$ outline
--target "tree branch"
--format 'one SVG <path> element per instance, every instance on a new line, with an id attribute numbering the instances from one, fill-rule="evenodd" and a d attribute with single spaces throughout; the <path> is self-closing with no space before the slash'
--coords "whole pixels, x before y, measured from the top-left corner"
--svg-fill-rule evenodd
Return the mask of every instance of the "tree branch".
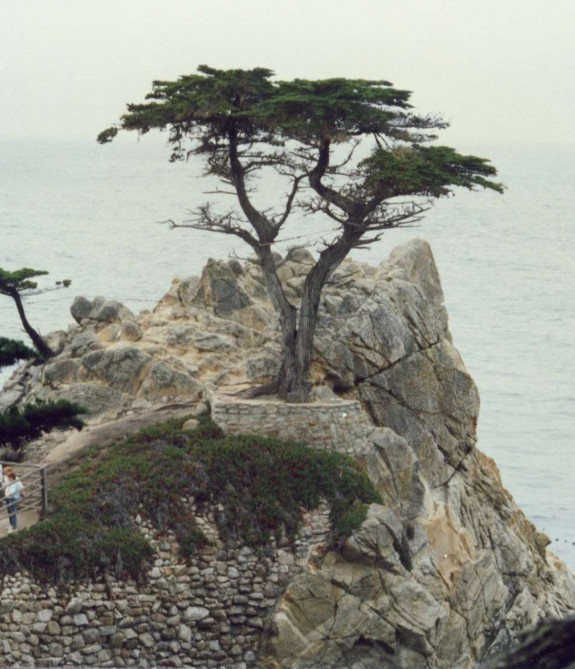
<path id="1" fill-rule="evenodd" d="M 231 175 L 231 179 L 237 193 L 239 203 L 242 210 L 255 231 L 260 244 L 272 244 L 277 234 L 277 232 L 267 219 L 254 207 L 249 198 L 245 183 L 245 173 L 238 154 L 238 144 L 237 131 L 233 129 L 229 131 L 229 155 Z"/>
<path id="2" fill-rule="evenodd" d="M 307 172 L 301 175 L 293 178 L 293 182 L 291 190 L 288 195 L 286 203 L 283 214 L 279 220 L 276 224 L 276 228 L 279 230 L 287 220 L 292 210 L 294 203 L 299 187 L 300 183 L 307 175 Z"/>
<path id="3" fill-rule="evenodd" d="M 349 216 L 354 215 L 355 204 L 335 190 L 323 184 L 322 180 L 329 168 L 330 164 L 330 152 L 331 144 L 329 139 L 323 139 L 319 147 L 319 155 L 315 167 L 309 172 L 309 181 L 310 185 L 317 193 L 321 197 L 331 204 L 335 205 Z"/>
<path id="4" fill-rule="evenodd" d="M 210 204 L 208 203 L 199 207 L 192 213 L 194 218 L 187 220 L 182 223 L 176 223 L 172 218 L 162 222 L 169 225 L 170 229 L 185 228 L 231 235 L 235 235 L 247 243 L 255 250 L 259 247 L 259 241 L 253 235 L 239 224 L 240 219 L 232 212 L 222 215 L 214 215 L 211 211 Z"/>

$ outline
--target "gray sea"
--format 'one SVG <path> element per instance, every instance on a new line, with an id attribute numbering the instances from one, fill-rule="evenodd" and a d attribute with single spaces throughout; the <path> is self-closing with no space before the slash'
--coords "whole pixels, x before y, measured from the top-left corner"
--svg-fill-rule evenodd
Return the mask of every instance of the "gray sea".
<path id="1" fill-rule="evenodd" d="M 553 550 L 575 569 L 575 487 L 572 478 L 575 472 L 575 254 L 575 151 L 562 147 L 496 145 L 456 147 L 461 151 L 491 157 L 508 189 L 506 194 L 461 192 L 438 203 L 417 228 L 390 231 L 380 243 L 354 257 L 377 265 L 394 246 L 412 236 L 425 237 L 431 244 L 441 273 L 454 341 L 479 388 L 482 400 L 479 428 L 479 447 L 499 464 L 505 486 L 537 526 L 550 536 Z M 29 318 L 43 333 L 66 328 L 71 321 L 68 307 L 75 296 L 118 298 L 133 310 L 150 309 L 167 290 L 173 277 L 199 274 L 208 257 L 248 256 L 248 249 L 234 238 L 182 229 L 170 231 L 161 221 L 171 218 L 182 223 L 192 207 L 216 197 L 191 164 L 169 164 L 167 149 L 161 140 L 124 138 L 102 148 L 93 141 L 0 141 L 0 268 L 13 269 L 26 266 L 51 271 L 40 286 L 50 289 L 56 280 L 72 279 L 72 286 L 65 290 L 50 290 L 26 299 Z M 298 243 L 318 244 L 330 227 L 301 220 L 287 231 L 284 247 Z M 23 338 L 14 306 L 8 298 L 0 298 L 0 335 Z M 261 202 L 272 206 L 282 192 L 261 182 Z"/>

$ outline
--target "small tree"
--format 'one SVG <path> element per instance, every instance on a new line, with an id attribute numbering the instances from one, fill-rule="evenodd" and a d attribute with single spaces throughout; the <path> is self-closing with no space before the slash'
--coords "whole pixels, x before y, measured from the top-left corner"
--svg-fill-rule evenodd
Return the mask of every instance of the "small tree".
<path id="1" fill-rule="evenodd" d="M 78 416 L 88 412 L 84 407 L 66 400 L 46 401 L 38 401 L 21 407 L 11 406 L 0 414 L 0 447 L 8 446 L 14 451 L 18 451 L 27 443 L 38 438 L 44 433 L 48 433 L 54 430 L 65 430 L 73 428 L 79 430 L 83 429 L 84 423 Z"/>
<path id="2" fill-rule="evenodd" d="M 24 344 L 23 342 L 2 337 L 0 337 L 0 368 L 13 365 L 24 360 L 29 360 L 38 358 L 38 353 Z"/>
<path id="3" fill-rule="evenodd" d="M 437 137 L 431 132 L 448 126 L 440 117 L 416 115 L 409 102 L 411 92 L 395 89 L 390 82 L 347 79 L 272 81 L 272 71 L 260 67 L 252 70 L 220 70 L 200 65 L 198 74 L 183 76 L 175 81 L 154 81 L 146 103 L 128 105 L 128 112 L 121 117 L 119 124 L 99 133 L 98 142 L 107 144 L 121 129 L 145 134 L 153 129 L 168 130 L 172 161 L 198 156 L 205 160 L 205 175 L 217 176 L 232 191 L 239 206 L 218 214 L 209 202 L 194 209 L 192 219 L 172 226 L 193 228 L 238 236 L 255 251 L 260 264 L 268 292 L 279 318 L 282 334 L 282 364 L 277 379 L 267 389 L 290 401 L 306 401 L 310 391 L 309 372 L 321 293 L 327 280 L 352 249 L 375 243 L 384 231 L 418 221 L 434 199 L 450 194 L 454 187 L 488 188 L 502 193 L 502 186 L 490 179 L 497 171 L 483 158 L 462 155 L 448 147 L 426 145 Z M 336 228 L 333 239 L 325 242 L 305 280 L 299 306 L 288 301 L 277 273 L 272 248 L 296 208 L 315 219 L 319 214 L 333 221 Z M 284 200 L 268 210 L 255 205 L 253 195 L 254 178 L 271 170 L 285 179 L 288 185 Z"/>
<path id="4" fill-rule="evenodd" d="M 0 268 L 0 294 L 12 298 L 16 305 L 23 328 L 33 343 L 41 357 L 46 359 L 53 356 L 53 352 L 36 329 L 32 327 L 27 318 L 25 312 L 22 299 L 22 293 L 37 288 L 37 283 L 31 279 L 48 274 L 46 271 L 24 268 L 14 271 L 8 271 Z"/>
<path id="5" fill-rule="evenodd" d="M 14 451 L 18 451 L 27 443 L 39 437 L 42 433 L 49 432 L 55 429 L 62 430 L 73 428 L 80 430 L 85 425 L 78 415 L 86 414 L 86 409 L 77 404 L 64 400 L 46 402 L 38 401 L 21 407 L 11 406 L 4 411 L 0 411 L 0 447 L 8 446 Z M 0 337 L 0 369 L 24 360 L 40 359 L 38 352 L 26 346 L 23 342 Z"/>

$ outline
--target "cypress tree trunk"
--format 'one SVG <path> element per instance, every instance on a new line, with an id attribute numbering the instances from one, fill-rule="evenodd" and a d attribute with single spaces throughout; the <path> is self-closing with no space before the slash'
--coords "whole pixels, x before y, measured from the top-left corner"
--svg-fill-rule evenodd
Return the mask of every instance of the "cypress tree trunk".
<path id="1" fill-rule="evenodd" d="M 42 357 L 46 359 L 53 356 L 53 352 L 41 336 L 31 325 L 27 319 L 24 309 L 21 297 L 17 290 L 15 289 L 9 291 L 9 295 L 14 301 L 16 305 L 20 319 L 25 331 Z"/>
<path id="2" fill-rule="evenodd" d="M 277 393 L 282 399 L 286 399 L 298 376 L 296 366 L 296 352 L 297 330 L 296 319 L 297 313 L 296 308 L 287 300 L 277 273 L 274 259 L 269 246 L 255 247 L 257 253 L 269 297 L 277 313 L 282 335 L 281 344 L 281 353 L 282 363 L 276 380 L 263 388 L 262 392 Z"/>
<path id="3" fill-rule="evenodd" d="M 270 252 L 270 264 L 262 265 L 268 291 L 280 315 L 280 324 L 282 331 L 282 364 L 277 381 L 277 392 L 280 397 L 290 402 L 299 403 L 308 401 L 312 386 L 309 375 L 313 359 L 313 344 L 316 328 L 321 294 L 326 282 L 354 245 L 358 237 L 358 231 L 348 234 L 344 234 L 336 244 L 325 249 L 306 277 L 304 284 L 299 313 L 296 324 L 296 310 L 286 299 L 275 269 L 275 264 Z M 267 272 L 272 275 L 268 281 Z"/>

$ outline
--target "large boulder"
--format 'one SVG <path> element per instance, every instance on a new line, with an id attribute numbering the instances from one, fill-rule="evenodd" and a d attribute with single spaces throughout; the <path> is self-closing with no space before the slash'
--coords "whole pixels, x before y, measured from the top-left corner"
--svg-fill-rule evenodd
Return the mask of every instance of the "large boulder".
<path id="1" fill-rule="evenodd" d="M 82 382 L 83 383 L 70 383 L 62 384 L 55 388 L 45 387 L 38 393 L 39 399 L 50 400 L 65 400 L 79 404 L 87 410 L 86 418 L 90 420 L 103 414 L 113 417 L 129 408 L 133 401 L 129 395 L 111 387 L 99 384 Z"/>
<path id="2" fill-rule="evenodd" d="M 74 300 L 71 306 L 71 314 L 75 321 L 80 324 L 85 320 L 89 320 L 104 323 L 120 322 L 126 320 L 134 320 L 134 314 L 123 304 L 115 300 L 108 300 L 100 296 L 90 300 L 82 296 L 78 296 Z"/>
<path id="3" fill-rule="evenodd" d="M 190 303 L 213 308 L 215 314 L 224 318 L 235 312 L 247 307 L 252 303 L 246 291 L 239 285 L 237 275 L 229 263 L 219 262 L 210 259 L 203 272 L 199 282 L 190 298 Z"/>
<path id="4" fill-rule="evenodd" d="M 81 360 L 82 369 L 80 371 L 81 378 L 87 382 L 98 381 L 122 392 L 136 394 L 140 387 L 145 376 L 152 363 L 152 357 L 134 346 L 124 345 L 117 347 L 111 347 L 84 355 Z"/>
<path id="5" fill-rule="evenodd" d="M 167 397 L 186 396 L 189 401 L 196 401 L 201 397 L 203 389 L 202 385 L 193 379 L 189 372 L 177 369 L 162 361 L 153 364 L 142 384 L 140 393 L 145 399 L 152 400 Z"/>

